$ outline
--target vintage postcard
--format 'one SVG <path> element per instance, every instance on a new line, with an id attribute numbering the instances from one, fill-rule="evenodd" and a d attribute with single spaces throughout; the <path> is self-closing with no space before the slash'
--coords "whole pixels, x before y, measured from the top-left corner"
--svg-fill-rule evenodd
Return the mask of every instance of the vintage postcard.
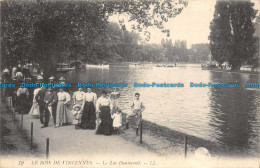
<path id="1" fill-rule="evenodd" d="M 254 0 L 106 0 L 0 0 L 1 50 L 0 68 L 1 72 L 0 94 L 1 92 L 0 167 L 5 168 L 166 168 L 254 168 L 259 167 L 259 89 L 260 85 L 259 74 L 259 2 Z"/>

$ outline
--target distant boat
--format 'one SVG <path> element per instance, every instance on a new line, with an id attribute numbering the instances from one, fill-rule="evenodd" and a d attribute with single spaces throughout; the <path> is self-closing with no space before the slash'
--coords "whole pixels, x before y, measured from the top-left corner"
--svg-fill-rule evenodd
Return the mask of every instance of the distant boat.
<path id="1" fill-rule="evenodd" d="M 57 72 L 67 72 L 71 70 L 74 70 L 76 68 L 74 67 L 69 66 L 69 64 L 65 63 L 58 63 L 57 66 Z"/>
<path id="2" fill-rule="evenodd" d="M 131 62 L 130 64 L 129 62 L 129 67 L 132 68 L 144 66 L 144 64 L 142 64 L 139 62 L 133 63 L 135 62 Z"/>
<path id="3" fill-rule="evenodd" d="M 109 68 L 109 64 L 101 64 L 97 65 L 91 64 L 86 64 L 86 68 L 95 68 L 108 69 Z"/>
<path id="4" fill-rule="evenodd" d="M 164 69 L 172 68 L 176 68 L 176 66 L 174 65 L 169 65 L 165 64 L 167 65 L 157 65 L 154 67 L 152 68 L 157 69 L 158 68 L 162 69 L 166 68 Z"/>

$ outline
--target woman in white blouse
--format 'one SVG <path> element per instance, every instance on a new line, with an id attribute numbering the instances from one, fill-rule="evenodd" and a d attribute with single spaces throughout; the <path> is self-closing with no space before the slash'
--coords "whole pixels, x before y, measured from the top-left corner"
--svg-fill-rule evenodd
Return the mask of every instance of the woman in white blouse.
<path id="1" fill-rule="evenodd" d="M 73 122 L 73 115 L 68 108 L 68 104 L 71 99 L 70 94 L 66 92 L 62 89 L 64 88 L 59 88 L 59 92 L 57 93 L 58 99 L 58 101 L 56 113 L 56 127 L 62 126 L 64 124 L 69 124 Z"/>
<path id="2" fill-rule="evenodd" d="M 96 93 L 92 92 L 91 89 L 92 88 L 87 88 L 87 92 L 85 94 L 84 100 L 84 104 L 82 106 L 83 112 L 82 110 L 81 127 L 83 129 L 95 129 L 96 125 L 95 121 L 96 121 L 95 105 L 96 103 L 97 97 Z"/>
<path id="3" fill-rule="evenodd" d="M 33 99 L 33 103 L 29 113 L 31 115 L 35 118 L 38 118 L 40 113 L 39 110 L 39 106 L 35 98 L 38 93 L 41 89 L 40 87 L 39 87 L 35 89 L 33 93 L 34 95 Z"/>
<path id="4" fill-rule="evenodd" d="M 97 100 L 96 109 L 98 114 L 98 118 L 102 119 L 101 120 L 101 123 L 98 128 L 96 133 L 99 134 L 107 135 L 111 135 L 113 130 L 113 129 L 112 125 L 113 121 L 111 117 L 111 113 L 110 113 L 112 108 L 112 104 L 110 100 L 107 96 L 107 92 L 106 91 L 102 91 L 102 96 Z"/>
<path id="5" fill-rule="evenodd" d="M 77 104 L 81 106 L 84 102 L 85 93 L 80 86 L 78 89 L 78 91 L 76 91 L 73 95 L 73 101 L 75 105 Z"/>

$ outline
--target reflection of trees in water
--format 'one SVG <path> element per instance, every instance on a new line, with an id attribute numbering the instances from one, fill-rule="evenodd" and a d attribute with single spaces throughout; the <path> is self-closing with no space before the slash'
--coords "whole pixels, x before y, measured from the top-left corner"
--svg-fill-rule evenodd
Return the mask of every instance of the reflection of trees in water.
<path id="1" fill-rule="evenodd" d="M 231 147 L 240 151 L 249 152 L 250 149 L 257 153 L 257 149 L 252 149 L 256 146 L 258 146 L 258 141 L 251 141 L 254 139 L 258 139 L 257 111 L 258 105 L 257 103 L 258 99 L 258 93 L 246 90 L 243 85 L 239 88 L 210 88 L 210 97 L 209 95 L 210 103 L 210 110 L 211 120 L 210 124 L 216 131 L 217 135 L 216 139 L 222 144 Z M 210 75 L 212 82 L 220 83 L 220 81 L 224 83 L 228 82 L 233 83 L 233 81 L 244 83 L 242 75 L 226 75 L 223 73 L 216 73 L 212 72 Z"/>

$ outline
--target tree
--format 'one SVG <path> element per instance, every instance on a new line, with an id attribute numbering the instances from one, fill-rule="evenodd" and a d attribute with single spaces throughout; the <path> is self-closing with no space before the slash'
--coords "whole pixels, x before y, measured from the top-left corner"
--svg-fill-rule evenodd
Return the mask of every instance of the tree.
<path id="1" fill-rule="evenodd" d="M 56 72 L 55 69 L 56 62 L 63 60 L 77 59 L 81 58 L 85 60 L 108 59 L 100 52 L 95 52 L 96 44 L 102 40 L 106 31 L 109 16 L 116 14 L 127 13 L 130 17 L 130 21 L 135 20 L 137 24 L 132 27 L 140 32 L 151 26 L 155 26 L 160 29 L 164 29 L 163 25 L 170 18 L 177 16 L 188 3 L 184 0 L 143 1 L 128 0 L 118 1 L 97 0 L 99 1 L 67 1 L 43 0 L 33 0 L 23 1 L 15 0 L 11 1 L 5 0 L 1 2 L 1 33 L 2 41 L 1 48 L 2 60 L 4 60 L 6 65 L 14 65 L 18 62 L 25 62 L 29 60 L 40 63 L 40 66 L 44 69 L 45 79 L 49 76 Z M 124 21 L 122 21 L 120 25 L 123 30 L 125 30 Z M 164 32 L 169 33 L 166 29 Z"/>
<path id="2" fill-rule="evenodd" d="M 256 41 L 256 46 L 257 50 L 253 57 L 251 58 L 253 59 L 248 60 L 248 64 L 250 64 L 254 66 L 255 67 L 259 67 L 259 59 L 260 55 L 259 50 L 260 45 L 259 44 L 260 34 L 259 32 L 260 28 L 259 24 L 260 20 L 260 16 L 258 16 L 255 21 L 254 25 L 256 32 L 255 30 L 254 38 L 255 36 L 257 43 Z"/>
<path id="3" fill-rule="evenodd" d="M 207 62 L 209 59 L 209 52 L 210 54 L 209 44 L 205 44 L 203 43 L 201 44 L 194 44 L 192 45 L 190 51 L 191 49 L 191 53 L 190 53 L 193 57 L 194 60 L 196 60 L 196 62 Z"/>
<path id="4" fill-rule="evenodd" d="M 214 17 L 211 23 L 210 27 L 211 31 L 209 36 L 210 44 L 210 48 L 213 58 L 220 63 L 227 61 L 232 65 L 232 69 L 240 69 L 241 64 L 252 58 L 256 51 L 256 39 L 253 35 L 255 30 L 252 22 L 256 15 L 256 12 L 253 8 L 254 4 L 249 1 L 222 1 L 218 0 L 216 3 Z"/>
<path id="5" fill-rule="evenodd" d="M 174 44 L 174 53 L 176 54 L 175 58 L 176 57 L 178 61 L 184 62 L 188 62 L 189 60 L 188 55 L 187 42 L 184 40 L 176 40 Z"/>

